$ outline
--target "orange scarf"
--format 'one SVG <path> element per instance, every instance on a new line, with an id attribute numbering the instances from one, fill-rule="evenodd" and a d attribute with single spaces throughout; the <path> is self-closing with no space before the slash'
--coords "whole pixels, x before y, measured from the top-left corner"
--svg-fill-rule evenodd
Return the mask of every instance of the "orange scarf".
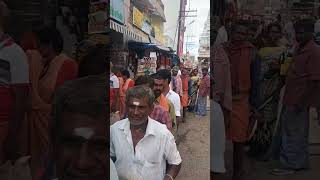
<path id="1" fill-rule="evenodd" d="M 157 99 L 158 102 L 160 106 L 161 106 L 169 112 L 169 107 L 170 109 L 169 104 L 167 99 L 162 93 Z"/>

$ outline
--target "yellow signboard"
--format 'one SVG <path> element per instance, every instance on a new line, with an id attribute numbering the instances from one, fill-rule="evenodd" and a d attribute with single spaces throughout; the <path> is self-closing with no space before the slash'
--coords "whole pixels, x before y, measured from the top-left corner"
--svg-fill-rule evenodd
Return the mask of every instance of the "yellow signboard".
<path id="1" fill-rule="evenodd" d="M 155 39 L 160 42 L 163 43 L 164 43 L 164 41 L 163 32 L 161 31 L 159 27 L 154 25 L 153 28 L 154 26 L 155 35 Z"/>
<path id="2" fill-rule="evenodd" d="M 144 16 L 143 13 L 140 12 L 137 8 L 133 7 L 133 24 L 139 28 L 142 29 L 144 20 Z"/>

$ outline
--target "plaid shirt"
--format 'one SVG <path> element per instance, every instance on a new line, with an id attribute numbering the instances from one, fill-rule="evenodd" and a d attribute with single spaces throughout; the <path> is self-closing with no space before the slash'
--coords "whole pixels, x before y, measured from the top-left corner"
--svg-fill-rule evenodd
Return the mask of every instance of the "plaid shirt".
<path id="1" fill-rule="evenodd" d="M 155 105 L 153 111 L 150 116 L 150 118 L 151 118 L 161 123 L 166 125 L 169 130 L 173 129 L 172 128 L 172 123 L 170 119 L 169 112 L 165 110 L 162 106 L 158 105 Z"/>

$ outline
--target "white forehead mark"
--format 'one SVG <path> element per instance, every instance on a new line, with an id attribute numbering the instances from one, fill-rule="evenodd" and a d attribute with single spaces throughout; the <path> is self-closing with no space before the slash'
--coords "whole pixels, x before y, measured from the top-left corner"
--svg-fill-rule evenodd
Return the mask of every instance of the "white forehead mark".
<path id="1" fill-rule="evenodd" d="M 74 135 L 82 137 L 87 140 L 89 140 L 94 134 L 94 130 L 91 128 L 75 128 L 73 134 L 74 132 Z"/>
<path id="2" fill-rule="evenodd" d="M 138 102 L 133 102 L 133 105 L 138 106 L 141 104 Z"/>

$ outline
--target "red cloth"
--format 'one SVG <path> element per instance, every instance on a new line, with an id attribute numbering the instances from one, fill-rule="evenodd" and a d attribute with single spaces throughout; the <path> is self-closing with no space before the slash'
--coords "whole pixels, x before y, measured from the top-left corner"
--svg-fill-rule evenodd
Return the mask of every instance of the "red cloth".
<path id="1" fill-rule="evenodd" d="M 59 71 L 58 76 L 56 82 L 56 87 L 58 87 L 62 85 L 67 81 L 72 80 L 76 77 L 78 76 L 78 66 L 76 62 L 72 60 L 68 61 L 65 61 Z"/>
<path id="2" fill-rule="evenodd" d="M 284 97 L 283 104 L 290 106 L 294 105 L 307 106 L 318 106 L 318 97 L 320 97 L 320 91 L 312 88 L 312 81 L 320 81 L 320 47 L 314 43 L 316 42 L 311 41 L 299 52 L 296 53 L 293 58 L 293 62 L 289 68 L 286 81 L 286 91 Z"/>
<path id="3" fill-rule="evenodd" d="M 165 110 L 162 106 L 158 105 L 155 105 L 153 111 L 150 116 L 150 118 L 151 118 L 161 123 L 166 125 L 169 130 L 173 129 L 172 128 L 172 123 L 170 119 L 169 112 Z"/>

